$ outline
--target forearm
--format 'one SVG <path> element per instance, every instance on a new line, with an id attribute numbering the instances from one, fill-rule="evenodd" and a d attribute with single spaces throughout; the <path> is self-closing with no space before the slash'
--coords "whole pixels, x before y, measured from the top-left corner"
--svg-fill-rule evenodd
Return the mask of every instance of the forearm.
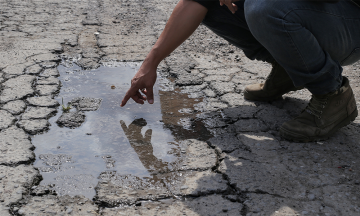
<path id="1" fill-rule="evenodd" d="M 207 13 L 207 9 L 203 6 L 197 3 L 190 0 L 180 0 L 171 15 L 162 33 L 150 52 L 147 56 L 144 63 L 150 64 L 155 67 L 166 57 L 172 52 L 180 45 L 195 31 L 202 21 Z"/>

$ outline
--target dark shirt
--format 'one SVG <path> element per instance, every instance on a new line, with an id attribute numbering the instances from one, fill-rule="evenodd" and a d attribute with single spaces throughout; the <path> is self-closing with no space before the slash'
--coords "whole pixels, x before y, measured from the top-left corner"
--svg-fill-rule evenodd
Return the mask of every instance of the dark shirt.
<path id="1" fill-rule="evenodd" d="M 193 0 L 201 4 L 207 8 L 209 8 L 213 2 L 219 2 L 219 0 Z M 320 2 L 320 1 L 324 2 L 333 3 L 340 1 L 338 0 L 308 0 L 311 1 L 316 1 Z M 360 7 L 360 0 L 350 0 L 353 2 L 358 6 Z"/>

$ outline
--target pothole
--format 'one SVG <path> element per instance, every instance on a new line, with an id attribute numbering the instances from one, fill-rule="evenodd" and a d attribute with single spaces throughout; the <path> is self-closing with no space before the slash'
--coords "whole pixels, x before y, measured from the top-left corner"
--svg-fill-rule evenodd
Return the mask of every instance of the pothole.
<path id="1" fill-rule="evenodd" d="M 175 90 L 169 91 L 169 81 L 160 77 L 154 87 L 155 101 L 153 105 L 140 105 L 130 101 L 123 109 L 119 106 L 124 94 L 130 86 L 131 79 L 139 68 L 140 63 L 123 63 L 111 68 L 103 66 L 95 70 L 85 71 L 76 65 L 58 66 L 62 85 L 59 95 L 54 98 L 61 104 L 69 102 L 77 98 L 91 98 L 90 103 L 97 103 L 99 98 L 101 102 L 99 109 L 81 110 L 86 120 L 78 127 L 66 127 L 60 126 L 56 122 L 63 113 L 61 105 L 57 110 L 57 114 L 49 120 L 51 126 L 47 132 L 32 137 L 32 142 L 35 147 L 36 160 L 33 166 L 38 167 L 44 179 L 39 185 L 51 187 L 59 195 L 82 195 L 92 199 L 95 195 L 95 188 L 104 172 L 114 172 L 118 175 L 131 175 L 141 179 L 154 179 L 155 174 L 180 170 L 183 165 L 184 148 L 180 141 L 187 139 L 207 140 L 211 135 L 201 121 L 197 120 L 194 112 L 193 105 L 201 101 L 197 99 L 191 99 Z M 77 113 L 74 105 L 68 113 Z M 171 184 L 162 180 L 163 185 Z"/>

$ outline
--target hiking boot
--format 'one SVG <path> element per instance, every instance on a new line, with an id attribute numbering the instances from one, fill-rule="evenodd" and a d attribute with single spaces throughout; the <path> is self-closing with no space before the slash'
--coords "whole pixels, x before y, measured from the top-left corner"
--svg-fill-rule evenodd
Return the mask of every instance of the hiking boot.
<path id="1" fill-rule="evenodd" d="M 283 94 L 285 94 L 291 91 L 301 90 L 304 87 L 295 87 L 292 81 L 287 73 L 284 68 L 276 62 L 272 64 L 272 69 L 270 73 L 266 79 L 265 83 L 258 84 L 254 84 L 247 86 L 244 91 L 244 95 L 245 99 L 249 100 L 258 101 L 272 101 L 281 98 Z"/>
<path id="2" fill-rule="evenodd" d="M 313 95 L 308 105 L 299 116 L 292 120 L 284 123 L 280 128 L 280 134 L 283 138 L 297 142 L 306 142 L 322 140 L 329 138 L 333 134 L 340 128 L 347 125 L 352 121 L 354 121 L 358 114 L 356 103 L 353 92 L 349 84 L 349 80 L 345 77 L 343 77 L 342 87 L 334 92 L 324 95 Z"/>

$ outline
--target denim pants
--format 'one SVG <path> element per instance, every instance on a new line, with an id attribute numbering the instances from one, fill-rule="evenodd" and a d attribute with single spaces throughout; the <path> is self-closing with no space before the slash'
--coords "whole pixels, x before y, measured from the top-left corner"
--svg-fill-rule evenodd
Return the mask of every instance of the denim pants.
<path id="1" fill-rule="evenodd" d="M 234 45 L 242 49 L 248 58 L 271 62 L 275 60 L 287 71 L 295 86 L 305 86 L 312 94 L 327 94 L 341 87 L 342 81 L 342 66 L 354 63 L 360 59 L 360 7 L 349 0 L 344 0 L 334 3 L 330 3 L 301 0 L 241 0 L 235 3 L 238 7 L 238 11 L 233 15 L 226 6 L 220 6 L 218 1 L 193 0 L 209 8 L 203 24 Z"/>

